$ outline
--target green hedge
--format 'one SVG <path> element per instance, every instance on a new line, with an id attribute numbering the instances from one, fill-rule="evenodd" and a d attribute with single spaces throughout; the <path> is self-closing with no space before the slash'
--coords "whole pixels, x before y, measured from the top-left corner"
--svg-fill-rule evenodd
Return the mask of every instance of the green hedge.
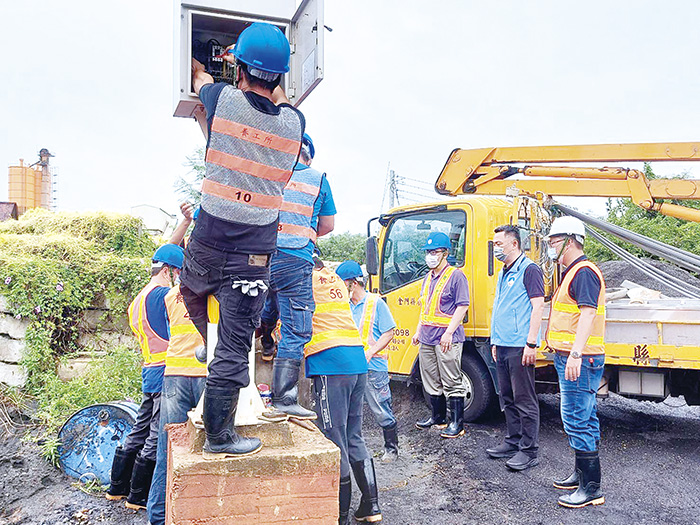
<path id="1" fill-rule="evenodd" d="M 121 214 L 96 212 L 92 213 L 57 213 L 36 209 L 28 212 L 18 220 L 0 223 L 0 294 L 7 298 L 11 309 L 18 318 L 26 318 L 31 321 L 26 338 L 27 349 L 22 363 L 28 373 L 28 392 L 39 393 L 53 380 L 60 357 L 78 350 L 79 320 L 81 313 L 88 308 L 108 305 L 113 315 L 123 316 L 130 301 L 148 281 L 149 261 L 157 245 L 143 230 L 140 219 Z"/>

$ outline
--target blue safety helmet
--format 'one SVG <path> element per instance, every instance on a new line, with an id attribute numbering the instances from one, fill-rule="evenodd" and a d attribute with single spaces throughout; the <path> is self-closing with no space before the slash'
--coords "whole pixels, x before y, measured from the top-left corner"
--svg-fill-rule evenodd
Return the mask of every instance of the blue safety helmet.
<path id="1" fill-rule="evenodd" d="M 342 263 L 338 266 L 336 270 L 336 274 L 343 280 L 358 279 L 364 279 L 363 271 L 361 267 L 356 261 L 349 260 Z"/>
<path id="2" fill-rule="evenodd" d="M 178 269 L 182 268 L 184 261 L 184 252 L 183 248 L 177 245 L 169 243 L 162 246 L 157 249 L 153 256 L 152 261 L 154 263 L 154 267 L 157 267 L 158 263 L 167 264 L 167 265 Z"/>
<path id="3" fill-rule="evenodd" d="M 315 148 L 312 140 L 310 136 L 306 133 L 304 133 L 302 139 L 302 144 L 306 145 L 308 148 L 310 156 L 313 159 L 315 155 Z"/>
<path id="4" fill-rule="evenodd" d="M 450 239 L 447 234 L 440 232 L 432 232 L 429 236 L 422 250 L 444 249 L 449 251 L 451 247 Z"/>
<path id="5" fill-rule="evenodd" d="M 255 22 L 245 29 L 240 35 L 233 50 L 233 55 L 240 61 L 255 69 L 271 73 L 280 74 L 289 72 L 290 46 L 286 37 L 278 27 L 267 23 Z"/>

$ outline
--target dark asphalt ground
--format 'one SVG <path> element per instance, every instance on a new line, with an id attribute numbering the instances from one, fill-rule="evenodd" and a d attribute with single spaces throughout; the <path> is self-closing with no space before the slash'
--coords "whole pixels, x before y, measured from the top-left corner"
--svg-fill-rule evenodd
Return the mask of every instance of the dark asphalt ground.
<path id="1" fill-rule="evenodd" d="M 491 419 L 470 425 L 466 436 L 456 440 L 442 440 L 436 431 L 417 431 L 412 424 L 428 413 L 421 397 L 401 383 L 392 383 L 395 410 L 400 420 L 401 458 L 393 464 L 377 464 L 381 506 L 386 524 L 607 524 L 700 524 L 700 407 L 673 407 L 668 405 L 683 405 L 682 399 L 670 399 L 664 404 L 634 401 L 615 396 L 600 402 L 599 409 L 603 431 L 602 444 L 603 486 L 607 503 L 600 507 L 572 510 L 559 507 L 555 501 L 561 492 L 551 487 L 552 478 L 569 473 L 573 463 L 558 413 L 558 395 L 541 394 L 541 464 L 520 474 L 508 471 L 501 460 L 490 460 L 483 450 L 500 441 L 504 427 L 502 417 L 496 413 Z M 39 455 L 35 446 L 21 441 L 18 437 L 0 437 L 0 524 L 146 524 L 145 512 L 135 513 L 100 496 L 88 495 L 71 485 L 71 480 L 47 464 Z M 371 450 L 380 451 L 382 443 L 381 433 L 369 416 L 365 422 L 367 444 Z M 352 508 L 357 505 L 359 496 L 356 492 Z"/>
<path id="2" fill-rule="evenodd" d="M 377 466 L 380 489 L 380 504 L 387 524 L 579 524 L 586 523 L 625 524 L 700 524 L 700 407 L 673 408 L 668 405 L 684 405 L 683 399 L 668 399 L 665 404 L 634 401 L 614 395 L 598 404 L 602 428 L 601 458 L 606 505 L 581 509 L 566 509 L 557 505 L 557 497 L 563 492 L 552 488 L 553 478 L 571 473 L 574 458 L 568 446 L 559 415 L 558 395 L 544 394 L 539 396 L 541 412 L 540 465 L 520 473 L 509 472 L 502 460 L 493 460 L 486 455 L 485 449 L 500 442 L 506 425 L 499 413 L 489 420 L 469 425 L 467 436 L 457 440 L 446 440 L 439 437 L 438 431 L 421 431 L 414 429 L 413 422 L 429 412 L 420 405 L 420 398 L 401 385 L 393 385 L 395 410 L 400 420 L 402 456 L 396 464 Z M 365 418 L 368 445 L 376 451 L 383 445 L 372 421 Z"/>

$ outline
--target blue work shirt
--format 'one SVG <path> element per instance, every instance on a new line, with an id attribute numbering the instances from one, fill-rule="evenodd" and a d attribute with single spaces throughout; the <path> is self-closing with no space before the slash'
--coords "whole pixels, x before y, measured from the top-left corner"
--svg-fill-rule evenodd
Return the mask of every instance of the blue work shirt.
<path id="1" fill-rule="evenodd" d="M 363 374 L 367 372 L 368 367 L 363 348 L 362 346 L 338 346 L 305 357 L 305 372 L 307 377 L 322 375 L 344 375 Z"/>
<path id="2" fill-rule="evenodd" d="M 375 341 L 379 339 L 381 335 L 396 328 L 396 324 L 385 301 L 378 299 L 376 303 L 376 313 L 372 330 L 372 334 Z M 367 298 L 367 293 L 364 298 L 356 304 L 350 301 L 350 306 L 354 322 L 359 327 L 362 319 Z M 368 365 L 369 370 L 388 372 L 388 359 L 374 356 L 370 361 Z"/>
<path id="3" fill-rule="evenodd" d="M 330 186 L 324 174 L 321 184 L 319 194 L 314 204 L 313 213 L 311 221 L 311 228 L 317 230 L 319 220 L 319 216 L 334 216 L 337 212 Z M 299 257 L 313 264 L 313 260 L 312 256 L 315 245 L 310 239 L 305 247 L 296 249 L 288 248 L 278 248 L 278 251 L 297 257 Z M 309 167 L 300 162 L 298 162 L 294 169 L 298 171 Z"/>
<path id="4" fill-rule="evenodd" d="M 159 286 L 151 291 L 146 298 L 145 304 L 146 318 L 149 324 L 156 334 L 165 340 L 169 340 L 169 331 L 167 313 L 165 302 L 165 297 L 170 290 L 168 286 Z M 161 392 L 165 368 L 165 363 L 162 366 L 142 367 L 142 392 L 147 393 L 154 393 Z"/>

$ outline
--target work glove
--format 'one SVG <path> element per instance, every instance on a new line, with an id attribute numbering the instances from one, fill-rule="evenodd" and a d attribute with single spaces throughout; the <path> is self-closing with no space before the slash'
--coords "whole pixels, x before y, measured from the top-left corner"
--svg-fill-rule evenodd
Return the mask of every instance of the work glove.
<path id="1" fill-rule="evenodd" d="M 232 286 L 234 290 L 240 288 L 241 292 L 246 295 L 253 297 L 257 297 L 259 293 L 265 293 L 269 287 L 261 280 L 252 281 L 244 280 L 237 280 L 232 282 Z"/>

